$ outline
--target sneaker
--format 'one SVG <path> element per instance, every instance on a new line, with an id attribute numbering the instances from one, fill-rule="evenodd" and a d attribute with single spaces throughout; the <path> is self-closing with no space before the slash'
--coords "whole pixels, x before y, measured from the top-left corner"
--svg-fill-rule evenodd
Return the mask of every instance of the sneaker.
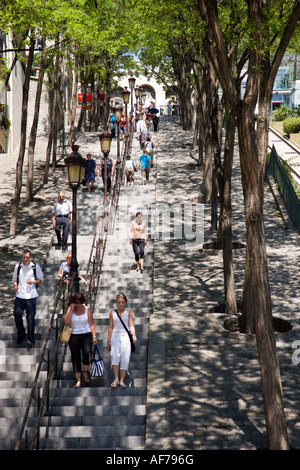
<path id="1" fill-rule="evenodd" d="M 28 347 L 33 347 L 35 343 L 32 341 L 28 339 L 27 342 Z"/>

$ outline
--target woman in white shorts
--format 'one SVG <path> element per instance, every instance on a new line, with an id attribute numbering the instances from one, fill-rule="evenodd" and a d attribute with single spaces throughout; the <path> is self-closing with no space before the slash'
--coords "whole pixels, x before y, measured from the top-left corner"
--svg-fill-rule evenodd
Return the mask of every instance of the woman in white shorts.
<path id="1" fill-rule="evenodd" d="M 119 294 L 116 299 L 117 307 L 117 311 L 110 311 L 109 318 L 108 336 L 107 349 L 110 351 L 112 368 L 114 373 L 114 380 L 111 385 L 111 387 L 116 388 L 119 384 L 122 389 L 126 387 L 124 381 L 129 365 L 131 350 L 131 345 L 129 336 L 118 316 L 119 315 L 129 331 L 130 331 L 133 337 L 133 343 L 137 340 L 134 327 L 132 310 L 126 308 L 127 299 L 124 294 Z M 119 378 L 119 368 L 120 370 L 120 381 Z"/>

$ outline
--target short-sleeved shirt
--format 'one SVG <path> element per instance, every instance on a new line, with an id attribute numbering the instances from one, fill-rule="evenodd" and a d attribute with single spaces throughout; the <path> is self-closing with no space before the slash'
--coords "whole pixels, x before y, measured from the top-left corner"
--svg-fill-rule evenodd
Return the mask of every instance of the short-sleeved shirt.
<path id="1" fill-rule="evenodd" d="M 127 160 L 126 163 L 126 168 L 129 169 L 133 169 L 133 161 L 131 160 Z"/>
<path id="2" fill-rule="evenodd" d="M 152 159 L 150 155 L 145 154 L 140 157 L 139 156 L 139 160 L 141 163 L 141 168 L 148 168 L 150 167 L 150 163 L 151 159 Z"/>
<path id="3" fill-rule="evenodd" d="M 72 211 L 72 205 L 68 200 L 64 200 L 63 202 L 58 201 L 54 206 L 52 213 L 56 215 L 54 216 L 69 216 Z"/>
<path id="4" fill-rule="evenodd" d="M 34 269 L 33 268 L 34 264 L 31 260 L 28 266 L 27 266 L 22 263 L 20 268 L 19 275 L 19 280 L 17 275 L 19 263 L 15 265 L 13 276 L 13 282 L 18 282 L 18 289 L 16 295 L 16 297 L 24 299 L 29 299 L 38 297 L 38 293 L 36 288 L 36 284 L 27 284 L 27 279 L 30 279 L 31 281 L 35 281 Z M 39 265 L 36 263 L 36 275 L 37 279 L 43 281 L 43 273 Z"/>

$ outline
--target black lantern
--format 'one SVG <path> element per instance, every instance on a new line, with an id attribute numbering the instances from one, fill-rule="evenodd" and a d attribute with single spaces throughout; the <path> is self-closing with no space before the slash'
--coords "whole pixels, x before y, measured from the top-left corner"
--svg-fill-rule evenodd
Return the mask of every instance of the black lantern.
<path id="1" fill-rule="evenodd" d="M 65 163 L 67 171 L 68 181 L 69 184 L 71 188 L 75 188 L 74 187 L 78 188 L 81 184 L 85 168 L 85 161 L 86 161 L 83 157 L 78 154 L 75 156 L 71 155 L 65 158 Z"/>
<path id="2" fill-rule="evenodd" d="M 73 281 L 72 294 L 79 292 L 78 262 L 77 261 L 77 193 L 77 189 L 80 185 L 84 174 L 86 160 L 79 154 L 76 155 L 71 155 L 65 158 L 65 163 L 67 171 L 68 179 L 69 184 L 72 190 L 72 197 L 73 195 L 72 204 L 73 205 L 72 212 L 72 257 L 70 265 L 70 276 Z"/>
<path id="3" fill-rule="evenodd" d="M 123 100 L 126 106 L 129 103 L 130 95 L 131 94 L 127 87 L 124 87 L 123 91 L 122 89 L 122 94 Z"/>
<path id="4" fill-rule="evenodd" d="M 115 117 L 116 122 L 119 124 L 122 118 L 122 114 L 123 108 L 121 103 L 117 101 L 113 108 L 113 112 Z"/>
<path id="5" fill-rule="evenodd" d="M 102 153 L 106 156 L 110 153 L 111 143 L 112 139 L 112 135 L 107 129 L 103 131 L 102 131 L 99 136 L 101 148 Z"/>
<path id="6" fill-rule="evenodd" d="M 132 89 L 134 89 L 136 80 L 135 77 L 131 76 L 128 80 L 129 84 L 129 88 Z"/>

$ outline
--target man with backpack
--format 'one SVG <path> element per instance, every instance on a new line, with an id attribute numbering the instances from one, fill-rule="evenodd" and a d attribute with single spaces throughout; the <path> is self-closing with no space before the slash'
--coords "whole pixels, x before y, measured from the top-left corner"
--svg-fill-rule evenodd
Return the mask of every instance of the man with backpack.
<path id="1" fill-rule="evenodd" d="M 33 346 L 35 342 L 34 334 L 35 330 L 35 324 L 36 304 L 38 295 L 37 288 L 43 281 L 43 273 L 39 265 L 31 261 L 31 253 L 29 249 L 24 249 L 22 253 L 22 262 L 16 264 L 13 275 L 13 284 L 16 295 L 14 306 L 14 317 L 18 335 L 17 344 L 21 344 L 26 337 L 25 330 L 23 323 L 23 313 L 26 312 L 27 320 L 27 338 L 28 346 Z"/>

